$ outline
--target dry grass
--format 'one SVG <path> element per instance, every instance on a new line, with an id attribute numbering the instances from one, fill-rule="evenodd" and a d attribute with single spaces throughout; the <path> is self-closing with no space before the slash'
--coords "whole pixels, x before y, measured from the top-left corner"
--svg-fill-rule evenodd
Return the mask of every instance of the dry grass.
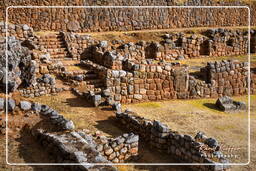
<path id="1" fill-rule="evenodd" d="M 215 137 L 223 145 L 235 147 L 240 149 L 234 152 L 240 156 L 236 159 L 231 159 L 232 162 L 247 162 L 248 124 L 248 115 L 246 111 L 239 112 L 233 113 L 225 113 L 220 111 L 215 108 L 214 104 L 217 99 L 198 99 L 194 100 L 175 100 L 159 102 L 154 102 L 162 107 L 156 108 L 146 107 L 146 105 L 141 105 L 141 106 L 130 104 L 132 105 L 125 105 L 124 108 L 128 108 L 136 112 L 139 115 L 151 119 L 159 120 L 168 125 L 172 130 L 176 130 L 180 132 L 180 133 L 194 135 L 199 131 L 203 131 L 210 137 Z M 251 103 L 251 129 L 253 132 L 251 133 L 253 141 L 251 142 L 255 143 L 256 136 L 254 132 L 255 128 L 256 120 L 255 103 Z M 245 167 L 234 167 L 234 170 L 252 170 L 256 169 L 256 167 L 253 163 L 252 165 Z M 247 102 L 248 96 L 233 97 L 236 100 Z M 251 102 L 255 102 L 256 97 L 254 94 L 251 98 Z M 252 146 L 251 153 L 256 152 L 256 147 Z M 253 156 L 252 161 L 255 161 L 255 156 Z"/>
<path id="2" fill-rule="evenodd" d="M 213 105 L 216 99 L 197 99 L 195 100 L 175 100 L 156 102 L 151 102 L 127 105 L 123 105 L 123 109 L 128 108 L 138 113 L 138 115 L 151 119 L 159 120 L 168 125 L 172 130 L 176 130 L 185 134 L 195 135 L 196 132 L 201 131 L 205 132 L 208 136 L 217 138 L 221 144 L 236 147 L 241 147 L 241 150 L 235 151 L 240 157 L 232 162 L 246 162 L 247 150 L 247 125 L 248 125 L 246 112 L 229 113 L 229 114 L 216 110 Z M 115 121 L 113 120 L 114 112 L 102 107 L 98 108 L 90 107 L 83 98 L 80 98 L 75 96 L 69 92 L 63 92 L 55 96 L 47 96 L 34 98 L 33 100 L 53 107 L 66 117 L 73 120 L 77 129 L 89 129 L 93 131 L 101 130 L 106 136 L 117 136 L 123 133 L 116 125 Z M 159 162 L 168 161 L 166 157 L 156 153 L 153 154 L 149 149 L 143 157 L 144 162 L 152 162 L 158 159 Z M 119 170 L 134 171 L 154 170 L 157 167 L 118 166 Z M 251 115 L 251 122 L 252 130 L 255 130 L 256 120 L 256 115 L 255 110 L 252 110 Z M 251 165 L 246 167 L 234 167 L 234 170 L 240 171 L 241 170 L 252 170 L 256 169 L 255 165 Z M 234 99 L 247 102 L 247 96 L 241 96 L 239 97 L 234 97 Z M 179 170 L 179 168 L 172 169 L 169 167 L 163 167 L 162 170 Z M 254 95 L 250 97 L 252 102 L 256 100 L 256 96 Z M 256 152 L 256 148 L 252 145 L 252 154 Z M 255 141 L 256 137 L 254 131 L 251 138 Z M 252 103 L 252 109 L 255 109 L 256 105 Z M 255 161 L 254 155 L 251 161 Z M 31 170 L 29 166 L 26 170 Z"/>

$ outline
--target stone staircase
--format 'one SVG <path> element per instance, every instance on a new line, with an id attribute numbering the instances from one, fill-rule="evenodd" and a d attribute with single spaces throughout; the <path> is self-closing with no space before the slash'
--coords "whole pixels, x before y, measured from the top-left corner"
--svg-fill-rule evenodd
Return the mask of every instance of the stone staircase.
<path id="1" fill-rule="evenodd" d="M 80 75 L 83 75 L 83 88 L 88 91 L 100 91 L 104 85 L 103 84 L 97 73 L 96 73 L 92 70 L 86 67 L 78 68 L 75 66 L 79 66 L 80 60 L 74 59 L 73 59 L 71 54 L 68 51 L 68 49 L 64 40 L 64 39 L 60 33 L 47 33 L 43 34 L 38 34 L 34 44 L 38 45 L 39 49 L 44 52 L 50 54 L 51 60 L 54 64 L 55 63 L 61 62 L 66 69 L 65 71 L 58 71 L 54 74 L 60 75 L 64 80 L 68 80 L 73 77 Z M 46 64 L 41 64 L 44 65 L 48 65 Z"/>
<path id="2" fill-rule="evenodd" d="M 85 74 L 84 82 L 86 83 L 86 89 L 90 91 L 91 91 L 91 90 L 96 92 L 101 90 L 102 88 L 103 87 L 104 87 L 102 80 L 102 79 L 99 78 L 98 74 L 94 73 L 92 72 L 94 71 L 89 71 L 89 72 Z"/>
<path id="3" fill-rule="evenodd" d="M 68 60 L 72 59 L 72 57 L 70 53 L 68 51 L 64 39 L 63 41 L 63 37 L 58 33 L 51 33 L 47 34 L 39 35 L 37 37 L 37 42 L 36 42 L 40 49 L 50 54 L 51 59 L 54 60 L 58 61 L 59 60 Z"/>

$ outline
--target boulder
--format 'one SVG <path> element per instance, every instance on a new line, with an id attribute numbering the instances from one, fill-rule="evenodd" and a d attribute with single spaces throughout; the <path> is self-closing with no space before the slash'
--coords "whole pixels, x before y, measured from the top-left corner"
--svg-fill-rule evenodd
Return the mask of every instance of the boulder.
<path id="1" fill-rule="evenodd" d="M 0 51 L 0 84 L 3 88 L 3 90 L 5 90 L 7 84 L 7 88 L 9 92 L 12 92 L 16 90 L 22 84 L 26 85 L 24 86 L 30 85 L 34 78 L 35 74 L 35 70 L 31 69 L 32 65 L 31 61 L 31 54 L 28 48 L 22 47 L 20 42 L 18 39 L 17 41 L 15 37 L 9 37 L 8 40 L 8 54 L 7 52 L 8 58 L 6 56 L 5 51 Z M 5 47 L 5 43 L 1 43 L 0 45 L 0 49 L 4 49 Z M 8 65 L 8 71 L 6 68 L 6 59 L 8 59 L 7 63 Z M 6 79 L 6 75 L 8 75 L 8 79 Z"/>
<path id="2" fill-rule="evenodd" d="M 240 102 L 232 100 L 231 98 L 227 96 L 223 96 L 223 97 L 218 98 L 216 102 L 216 107 L 225 112 L 240 110 L 245 110 L 246 108 L 246 104 L 244 102 Z"/>
<path id="3" fill-rule="evenodd" d="M 20 108 L 25 111 L 32 109 L 31 108 L 31 103 L 27 101 L 21 101 L 20 104 Z"/>

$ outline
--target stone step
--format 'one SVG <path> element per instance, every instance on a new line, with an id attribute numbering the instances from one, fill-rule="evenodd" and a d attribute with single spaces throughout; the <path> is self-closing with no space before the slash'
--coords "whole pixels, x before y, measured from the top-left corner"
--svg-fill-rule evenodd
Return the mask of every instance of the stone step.
<path id="1" fill-rule="evenodd" d="M 87 73 L 86 75 L 85 73 L 85 78 L 88 79 L 97 79 L 98 77 L 98 75 L 96 74 L 91 74 Z"/>
<path id="2" fill-rule="evenodd" d="M 61 41 L 55 41 L 57 42 L 53 41 L 49 41 L 45 42 L 38 42 L 39 47 L 41 45 L 45 46 L 58 45 L 65 45 L 65 43 Z"/>
<path id="3" fill-rule="evenodd" d="M 53 52 L 59 52 L 64 53 L 68 52 L 67 49 L 63 48 L 58 48 L 54 49 L 45 49 L 46 51 L 50 53 Z"/>
<path id="4" fill-rule="evenodd" d="M 89 79 L 85 81 L 87 83 L 85 84 L 93 85 L 91 84 L 95 85 L 98 84 L 102 84 L 102 80 L 100 79 Z"/>
<path id="5" fill-rule="evenodd" d="M 72 56 L 71 55 L 59 54 L 54 54 L 56 55 L 51 55 L 51 58 L 59 58 L 57 59 L 69 58 L 69 61 L 71 57 L 72 59 Z"/>
<path id="6" fill-rule="evenodd" d="M 69 57 L 68 58 L 64 57 L 66 58 L 55 58 L 51 60 L 54 62 L 59 62 L 60 60 L 60 62 L 64 61 L 68 61 L 73 60 L 73 59 Z M 75 58 L 74 60 L 76 60 Z"/>

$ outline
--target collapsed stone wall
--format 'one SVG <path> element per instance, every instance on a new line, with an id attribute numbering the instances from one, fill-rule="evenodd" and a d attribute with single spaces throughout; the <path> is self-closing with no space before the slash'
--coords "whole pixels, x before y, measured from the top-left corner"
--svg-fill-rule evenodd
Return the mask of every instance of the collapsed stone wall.
<path id="1" fill-rule="evenodd" d="M 8 107 L 8 114 L 11 114 L 16 111 L 22 111 L 26 113 L 30 112 L 32 114 L 40 114 L 40 115 L 43 119 L 48 121 L 54 126 L 54 130 L 57 131 L 73 130 L 75 127 L 72 121 L 67 119 L 62 115 L 58 112 L 50 107 L 39 103 L 22 100 L 20 101 L 17 100 L 9 97 L 7 101 L 3 98 L 0 98 L 0 111 L 6 111 L 6 107 Z M 3 120 L 4 122 L 1 122 L 0 129 L 1 129 L 5 130 L 5 120 Z M 9 126 L 11 127 L 12 125 L 11 120 Z M 5 115 L 5 114 L 6 113 L 2 114 Z"/>
<path id="2" fill-rule="evenodd" d="M 41 9 L 9 9 L 9 20 L 14 23 L 27 24 L 36 30 L 71 31 L 83 32 L 94 31 L 123 31 L 132 30 L 155 29 L 175 28 L 194 27 L 203 27 L 242 26 L 247 26 L 248 16 L 248 11 L 246 8 L 240 9 L 239 8 L 201 9 L 177 8 L 172 9 L 150 8 L 139 9 L 137 8 L 124 8 L 84 9 L 57 9 L 50 9 L 45 8 Z M 121 1 L 117 2 L 101 1 L 95 1 L 91 2 L 80 0 L 74 2 L 60 1 L 53 2 L 49 0 L 42 2 L 38 1 L 16 2 L 10 0 L 3 4 L 4 10 L 7 5 L 40 5 L 83 5 L 88 4 L 93 5 L 108 5 L 112 4 L 123 5 L 162 5 L 160 4 L 169 5 L 174 5 L 179 2 L 167 1 L 142 1 L 138 2 L 126 1 L 128 2 Z M 248 5 L 237 2 L 224 2 L 220 3 L 212 1 L 210 5 Z M 255 3 L 251 1 L 250 6 L 253 12 L 255 8 Z M 185 2 L 185 5 L 192 4 L 198 5 L 197 1 L 195 2 Z M 205 1 L 199 4 L 203 5 L 207 5 L 210 3 Z M 255 24 L 254 17 L 251 17 L 253 26 Z M 0 18 L 3 18 L 4 11 L 2 11 Z"/>
<path id="3" fill-rule="evenodd" d="M 5 49 L 6 48 L 5 39 L 3 39 L 3 41 L 0 45 L 0 77 L 1 84 L 0 84 L 2 91 L 4 91 L 6 87 L 7 84 L 8 86 L 8 91 L 11 92 L 15 91 L 20 86 L 26 86 L 34 83 L 36 80 L 35 74 L 36 62 L 31 59 L 31 54 L 28 48 L 22 46 L 20 41 L 18 40 L 14 37 L 9 37 L 8 40 L 8 51 L 7 56 L 8 54 L 8 60 L 7 62 L 8 66 L 6 66 L 6 58 L 7 60 Z M 6 77 L 7 73 L 8 74 L 8 79 L 7 81 Z M 8 72 L 7 70 L 6 72 L 6 67 L 8 67 Z"/>
<path id="4" fill-rule="evenodd" d="M 220 148 L 217 141 L 213 138 L 209 138 L 202 133 L 199 132 L 195 137 L 195 138 L 189 135 L 185 135 L 181 134 L 176 131 L 172 130 L 162 123 L 158 121 L 152 121 L 138 116 L 134 113 L 130 111 L 126 111 L 122 113 L 116 113 L 116 117 L 119 122 L 121 126 L 139 135 L 143 141 L 149 144 L 152 149 L 169 154 L 173 158 L 180 162 L 191 163 L 197 163 L 214 164 L 212 165 L 193 166 L 191 169 L 198 170 L 227 170 L 230 166 L 221 164 L 228 164 L 229 162 L 219 150 Z"/>
<path id="5" fill-rule="evenodd" d="M 46 149 L 50 153 L 56 157 L 56 163 L 79 163 L 79 165 L 74 165 L 62 166 L 65 168 L 76 171 L 91 171 L 95 170 L 104 171 L 116 171 L 117 169 L 111 166 L 98 166 L 92 164 L 88 165 L 88 163 L 109 163 L 109 161 L 104 158 L 95 148 L 96 144 L 95 143 L 90 136 L 88 136 L 80 132 L 75 132 L 75 131 L 68 133 L 63 134 L 59 133 L 56 134 L 52 133 L 46 133 L 41 130 L 33 130 L 33 134 L 37 141 L 41 143 Z"/>

